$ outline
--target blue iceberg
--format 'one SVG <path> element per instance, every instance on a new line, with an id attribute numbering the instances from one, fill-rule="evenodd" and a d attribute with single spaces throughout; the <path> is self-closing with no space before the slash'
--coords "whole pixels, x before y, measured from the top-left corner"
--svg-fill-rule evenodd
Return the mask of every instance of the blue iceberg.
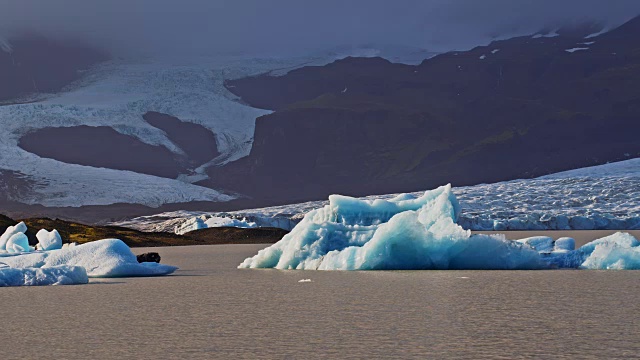
<path id="1" fill-rule="evenodd" d="M 600 269 L 640 269 L 640 249 L 638 241 L 630 235 L 619 233 L 595 241 L 575 250 L 575 242 L 570 238 L 562 238 L 555 241 L 551 238 L 542 236 L 513 241 L 508 240 L 502 235 L 473 235 L 456 223 L 461 208 L 449 184 L 427 192 L 418 197 L 410 194 L 402 194 L 388 200 L 377 199 L 366 200 L 336 195 L 330 196 L 328 205 L 307 213 L 299 224 L 278 242 L 241 263 L 238 268 L 266 268 L 312 270 L 363 270 L 492 269 L 497 270 L 571 268 Z"/>

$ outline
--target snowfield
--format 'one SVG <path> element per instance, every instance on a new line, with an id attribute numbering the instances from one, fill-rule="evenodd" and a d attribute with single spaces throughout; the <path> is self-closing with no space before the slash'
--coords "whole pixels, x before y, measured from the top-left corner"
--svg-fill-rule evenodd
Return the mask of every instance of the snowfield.
<path id="1" fill-rule="evenodd" d="M 640 158 L 608 164 L 568 171 L 532 179 L 526 179 L 456 188 L 452 190 L 461 205 L 461 212 L 457 222 L 465 229 L 476 230 L 579 230 L 602 229 L 625 230 L 640 229 Z M 196 217 L 204 221 L 211 217 L 228 217 L 256 223 L 259 227 L 277 227 L 290 230 L 310 211 L 328 205 L 327 200 L 225 213 L 192 212 L 180 211 L 136 218 L 116 224 L 146 231 L 171 231 Z M 362 199 L 388 199 L 398 196 L 397 194 L 366 197 Z M 422 193 L 413 193 L 417 196 Z"/>

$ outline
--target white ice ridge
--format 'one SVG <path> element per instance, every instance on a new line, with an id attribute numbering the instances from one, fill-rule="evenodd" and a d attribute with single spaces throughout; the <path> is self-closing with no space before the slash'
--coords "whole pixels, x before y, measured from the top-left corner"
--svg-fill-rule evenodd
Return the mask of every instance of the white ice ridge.
<path id="1" fill-rule="evenodd" d="M 539 237 L 510 241 L 499 235 L 473 235 L 455 223 L 461 208 L 448 185 L 425 193 L 419 197 L 404 195 L 388 200 L 362 200 L 343 196 L 331 195 L 328 206 L 308 212 L 302 221 L 278 243 L 259 251 L 257 255 L 244 261 L 238 268 L 267 268 L 309 270 L 382 270 L 473 269 L 541 269 L 564 268 L 607 269 L 640 269 L 640 242 L 628 234 L 619 233 L 592 242 L 576 250 L 572 239 L 560 239 L 555 242 L 549 237 Z"/>
<path id="2" fill-rule="evenodd" d="M 237 219 L 226 217 L 209 217 L 205 215 L 201 215 L 190 219 L 177 225 L 174 230 L 174 233 L 181 235 L 191 231 L 209 228 L 222 227 L 251 228 L 257 227 L 257 223 L 249 222 L 245 219 Z"/>

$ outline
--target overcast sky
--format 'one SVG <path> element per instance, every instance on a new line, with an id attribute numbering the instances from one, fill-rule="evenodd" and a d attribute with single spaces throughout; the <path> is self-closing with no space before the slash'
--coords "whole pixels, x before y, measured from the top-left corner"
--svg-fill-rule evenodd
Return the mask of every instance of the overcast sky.
<path id="1" fill-rule="evenodd" d="M 534 32 L 542 28 L 590 18 L 611 25 L 617 25 L 640 13 L 640 0 L 178 0 L 0 0 L 0 32 L 35 31 L 61 38 L 69 37 L 80 38 L 120 53 L 192 53 L 250 51 L 265 52 L 305 51 L 342 45 L 357 45 L 371 43 L 415 46 L 435 50 L 460 49 L 480 43 L 494 35 Z"/>

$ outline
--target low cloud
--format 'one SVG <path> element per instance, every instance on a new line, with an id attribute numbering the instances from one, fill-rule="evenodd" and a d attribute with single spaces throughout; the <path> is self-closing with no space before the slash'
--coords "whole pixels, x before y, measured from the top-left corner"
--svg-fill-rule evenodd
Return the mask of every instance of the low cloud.
<path id="1" fill-rule="evenodd" d="M 437 50 L 464 48 L 487 40 L 494 36 L 534 32 L 541 29 L 584 20 L 594 20 L 610 26 L 618 25 L 640 13 L 640 0 L 442 0 L 331 0 L 317 1 L 295 0 L 115 0 L 96 1 L 76 0 L 0 0 L 0 31 L 11 34 L 26 31 L 38 32 L 59 38 L 80 39 L 106 48 L 118 54 L 156 54 L 163 55 L 243 52 L 298 52 L 343 45 L 355 45 L 375 43 L 413 46 Z"/>

